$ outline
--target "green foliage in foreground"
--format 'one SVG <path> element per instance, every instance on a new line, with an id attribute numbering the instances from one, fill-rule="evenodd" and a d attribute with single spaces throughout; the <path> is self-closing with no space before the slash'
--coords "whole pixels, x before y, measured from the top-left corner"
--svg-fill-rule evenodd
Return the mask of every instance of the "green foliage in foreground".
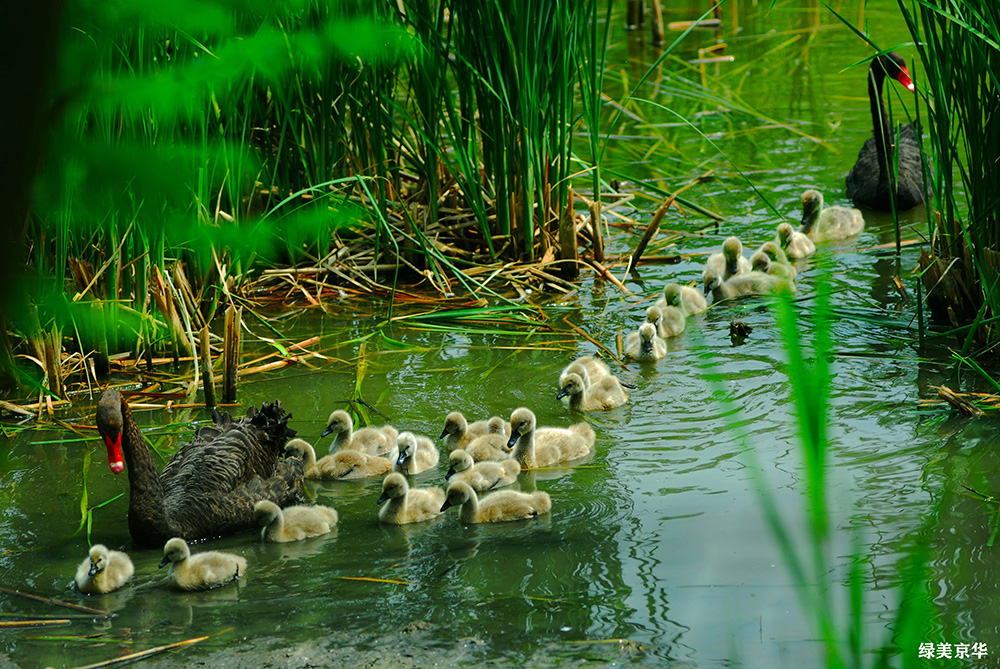
<path id="1" fill-rule="evenodd" d="M 833 343 L 830 336 L 834 316 L 829 282 L 818 282 L 815 301 L 806 309 L 788 296 L 774 299 L 773 310 L 788 359 L 789 384 L 794 400 L 803 475 L 800 479 L 804 526 L 794 526 L 776 500 L 750 438 L 743 427 L 739 413 L 721 388 L 716 388 L 715 397 L 725 405 L 731 429 L 754 476 L 766 520 L 792 578 L 803 609 L 823 647 L 824 665 L 831 668 L 862 667 L 921 667 L 916 651 L 937 624 L 928 577 L 929 548 L 925 538 L 934 534 L 927 529 L 937 524 L 938 512 L 927 514 L 923 527 L 913 529 L 914 543 L 896 565 L 894 582 L 899 601 L 883 639 L 873 640 L 866 637 L 870 612 L 865 610 L 866 572 L 869 559 L 862 531 L 864 510 L 858 512 L 859 520 L 848 534 L 829 524 L 832 510 L 827 485 L 832 447 L 828 422 L 831 392 Z M 850 553 L 843 558 L 845 543 Z"/>
<path id="2" fill-rule="evenodd" d="M 585 124 L 594 145 L 600 116 L 600 79 L 607 36 L 597 17 L 597 0 L 576 3 L 428 1 L 215 0 L 188 2 L 74 0 L 66 5 L 61 28 L 61 50 L 50 87 L 51 108 L 25 233 L 30 279 L 26 302 L 11 307 L 7 316 L 29 342 L 71 334 L 79 351 L 163 348 L 210 319 L 219 303 L 230 302 L 256 269 L 269 264 L 316 263 L 331 251 L 336 231 L 361 227 L 373 240 L 376 253 L 406 244 L 417 253 L 450 266 L 429 241 L 428 227 L 438 224 L 439 205 L 447 199 L 472 217 L 479 243 L 496 257 L 532 258 L 557 238 L 559 216 L 569 201 L 573 133 Z M 33 351 L 40 360 L 46 357 L 40 342 Z"/>

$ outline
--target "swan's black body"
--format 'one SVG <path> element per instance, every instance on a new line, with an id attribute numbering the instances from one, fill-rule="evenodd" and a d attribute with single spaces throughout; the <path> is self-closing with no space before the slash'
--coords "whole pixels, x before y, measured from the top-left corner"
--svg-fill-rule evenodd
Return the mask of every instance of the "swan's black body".
<path id="1" fill-rule="evenodd" d="M 286 426 L 290 416 L 282 410 L 280 402 L 264 404 L 260 410 L 250 407 L 245 418 L 235 421 L 227 414 L 214 413 L 214 425 L 200 428 L 192 440 L 178 451 L 159 473 L 148 446 L 123 397 L 113 388 L 102 395 L 97 408 L 97 426 L 110 450 L 119 443 L 127 466 L 130 489 L 128 521 L 131 536 L 135 544 L 142 547 L 162 546 L 172 537 L 194 540 L 231 534 L 255 528 L 254 505 L 259 500 L 270 500 L 282 507 L 303 502 L 303 463 L 295 458 L 280 460 L 286 440 L 296 433 Z"/>

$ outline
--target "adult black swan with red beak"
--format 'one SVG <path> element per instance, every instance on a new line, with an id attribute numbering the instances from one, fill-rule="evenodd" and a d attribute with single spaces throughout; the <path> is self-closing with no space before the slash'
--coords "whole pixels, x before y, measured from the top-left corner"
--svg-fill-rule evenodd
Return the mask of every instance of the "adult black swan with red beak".
<path id="1" fill-rule="evenodd" d="M 130 491 L 128 515 L 129 530 L 134 543 L 141 547 L 160 547 L 173 536 L 193 540 L 232 534 L 258 528 L 253 515 L 256 501 L 270 500 L 282 507 L 303 502 L 303 462 L 295 458 L 280 460 L 286 441 L 296 433 L 286 425 L 291 415 L 284 412 L 279 401 L 262 405 L 260 410 L 250 407 L 245 418 L 235 421 L 227 414 L 213 413 L 214 425 L 199 428 L 192 440 L 177 451 L 162 471 L 158 472 L 148 445 L 125 400 L 117 390 L 109 389 L 100 397 L 96 414 L 97 427 L 107 447 L 110 469 L 117 474 L 127 468 Z"/>
<path id="2" fill-rule="evenodd" d="M 863 145 L 856 163 L 846 178 L 847 196 L 857 204 L 881 210 L 891 210 L 893 198 L 898 211 L 910 209 L 925 201 L 925 192 L 920 150 L 916 133 L 920 131 L 911 122 L 896 130 L 890 127 L 888 116 L 882 101 L 883 80 L 888 76 L 898 81 L 910 91 L 916 90 L 903 60 L 898 54 L 891 52 L 879 56 L 872 61 L 868 77 L 868 89 L 874 133 Z"/>

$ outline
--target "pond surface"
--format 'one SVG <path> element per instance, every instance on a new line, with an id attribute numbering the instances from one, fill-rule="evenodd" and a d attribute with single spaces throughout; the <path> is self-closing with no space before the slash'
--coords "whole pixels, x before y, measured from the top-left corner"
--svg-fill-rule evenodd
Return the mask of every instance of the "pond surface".
<path id="1" fill-rule="evenodd" d="M 384 528 L 376 521 L 379 479 L 311 487 L 319 503 L 336 507 L 342 520 L 331 536 L 293 544 L 263 545 L 255 534 L 224 538 L 204 546 L 236 551 L 251 562 L 246 582 L 206 594 L 178 594 L 163 589 L 158 551 L 128 549 L 137 567 L 132 588 L 105 598 L 82 598 L 63 591 L 88 547 L 79 526 L 82 491 L 91 508 L 125 491 L 127 479 L 111 475 L 99 439 L 80 439 L 59 427 L 18 432 L 0 469 L 0 584 L 119 612 L 110 622 L 0 633 L 0 666 L 76 666 L 204 635 L 214 637 L 158 661 L 165 665 L 237 652 L 233 664 L 243 666 L 393 666 L 497 663 L 536 666 L 593 663 L 705 666 L 808 667 L 822 665 L 823 645 L 761 509 L 758 481 L 770 492 L 796 546 L 806 546 L 804 480 L 796 407 L 776 317 L 761 300 L 721 305 L 693 318 L 661 363 L 616 371 L 635 387 L 625 408 L 575 416 L 555 398 L 557 373 L 573 356 L 596 350 L 561 321 L 562 314 L 608 348 L 643 321 L 646 303 L 588 277 L 552 320 L 556 332 L 478 325 L 447 333 L 401 322 L 385 327 L 386 305 L 346 301 L 329 305 L 331 314 L 303 311 L 275 323 L 291 342 L 317 335 L 328 359 L 244 379 L 240 390 L 243 406 L 281 398 L 301 435 L 315 442 L 331 409 L 343 407 L 354 390 L 359 346 L 345 343 L 378 328 L 407 348 L 367 341 L 362 394 L 397 427 L 436 437 L 449 410 L 480 418 L 530 405 L 543 426 L 588 420 L 598 435 L 596 455 L 572 468 L 521 474 L 520 488 L 548 491 L 554 512 L 538 521 L 463 527 L 454 512 L 413 527 Z M 921 411 L 917 400 L 935 396 L 931 384 L 978 390 L 975 378 L 956 378 L 945 344 L 920 346 L 914 320 L 916 248 L 871 250 L 895 239 L 891 218 L 870 214 L 866 231 L 849 242 L 826 246 L 800 266 L 798 333 L 804 343 L 815 335 L 810 311 L 823 278 L 832 286 L 834 307 L 827 491 L 831 532 L 824 574 L 841 623 L 848 619 L 846 582 L 853 558 L 859 560 L 866 591 L 862 626 L 870 649 L 886 641 L 899 604 L 902 562 L 920 544 L 928 546 L 925 586 L 940 621 L 920 641 L 983 644 L 1000 655 L 992 510 L 961 487 L 963 483 L 990 495 L 998 472 L 995 424 L 950 417 L 944 406 Z M 738 234 L 750 249 L 771 238 L 779 219 L 735 170 L 744 172 L 783 216 L 797 219 L 802 189 L 820 187 L 831 204 L 844 204 L 843 178 L 871 127 L 862 68 L 846 69 L 870 51 L 818 3 L 730 3 L 724 37 L 736 62 L 719 66 L 718 82 L 775 124 L 730 113 L 706 115 L 700 128 L 715 146 L 649 105 L 609 148 L 609 165 L 641 178 L 662 175 L 669 189 L 694 176 L 693 163 L 715 171 L 716 180 L 688 190 L 687 197 L 727 216 L 720 230 L 679 245 L 684 254 L 712 250 L 729 234 Z M 209 419 L 204 411 L 136 411 L 151 440 L 167 451 L 188 440 L 189 422 Z M 909 40 L 892 2 L 837 5 L 851 20 L 867 20 L 877 42 L 892 46 Z M 699 278 L 700 262 L 644 266 L 625 285 L 639 297 L 654 295 L 667 281 Z M 635 81 L 658 51 L 627 39 L 618 21 L 610 79 Z M 92 539 L 116 548 L 128 543 L 125 497 L 93 511 Z M 2 593 L 3 612 L 63 614 Z M 638 96 L 669 104 L 669 81 L 655 78 Z M 904 240 L 925 231 L 923 208 L 904 214 Z M 695 231 L 709 224 L 695 216 L 668 218 L 665 228 Z M 614 227 L 609 254 L 631 249 L 637 238 Z M 733 318 L 754 328 L 744 344 L 735 346 L 728 333 Z M 439 470 L 415 476 L 416 485 L 442 485 L 446 459 Z M 648 221 L 653 204 L 622 213 Z M 715 35 L 691 35 L 691 47 L 711 45 Z M 899 273 L 911 295 L 904 301 L 892 280 Z M 66 421 L 93 425 L 92 415 L 67 414 Z M 669 20 L 693 17 L 705 8 L 690 7 Z M 755 449 L 747 456 L 740 432 Z M 913 660 L 917 647 L 899 648 Z"/>

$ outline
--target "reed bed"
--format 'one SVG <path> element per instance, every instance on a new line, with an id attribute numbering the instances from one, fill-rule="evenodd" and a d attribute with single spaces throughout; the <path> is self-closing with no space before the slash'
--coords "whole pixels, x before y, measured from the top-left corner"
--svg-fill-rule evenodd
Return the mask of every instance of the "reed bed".
<path id="1" fill-rule="evenodd" d="M 931 312 L 937 322 L 952 326 L 947 335 L 960 338 L 960 355 L 999 355 L 1000 333 L 996 322 L 1000 315 L 1000 213 L 995 192 L 1000 179 L 1000 9 L 992 0 L 960 0 L 944 4 L 920 0 L 898 0 L 899 7 L 913 37 L 922 64 L 923 80 L 916 83 L 924 93 L 923 114 L 919 115 L 930 135 L 924 146 L 931 158 L 932 170 L 927 176 L 933 193 L 929 226 L 930 249 L 922 252 L 919 268 Z M 959 183 L 964 191 L 964 203 L 958 199 Z"/>
<path id="2" fill-rule="evenodd" d="M 224 306 L 266 304 L 291 292 L 306 304 L 320 306 L 326 287 L 417 301 L 418 293 L 480 301 L 524 293 L 524 286 L 571 293 L 579 246 L 602 246 L 599 226 L 581 213 L 600 215 L 603 187 L 595 163 L 581 164 L 574 153 L 573 134 L 583 129 L 594 142 L 601 119 L 600 80 L 607 37 L 596 3 L 499 2 L 476 8 L 446 0 L 387 2 L 291 0 L 275 3 L 217 2 L 165 7 L 150 0 L 131 0 L 121 7 L 69 2 L 61 34 L 62 55 L 49 86 L 53 109 L 24 236 L 30 275 L 19 302 L 4 313 L 23 343 L 0 340 L 3 367 L 13 368 L 15 349 L 40 369 L 5 382 L 27 384 L 50 404 L 66 397 L 67 358 L 75 356 L 92 380 L 107 375 L 117 354 L 150 361 L 170 351 L 175 360 L 192 357 L 201 346 L 196 335 Z M 590 178 L 591 205 L 576 212 L 572 182 L 578 173 Z M 425 284 L 408 293 L 398 286 L 415 280 Z"/>

